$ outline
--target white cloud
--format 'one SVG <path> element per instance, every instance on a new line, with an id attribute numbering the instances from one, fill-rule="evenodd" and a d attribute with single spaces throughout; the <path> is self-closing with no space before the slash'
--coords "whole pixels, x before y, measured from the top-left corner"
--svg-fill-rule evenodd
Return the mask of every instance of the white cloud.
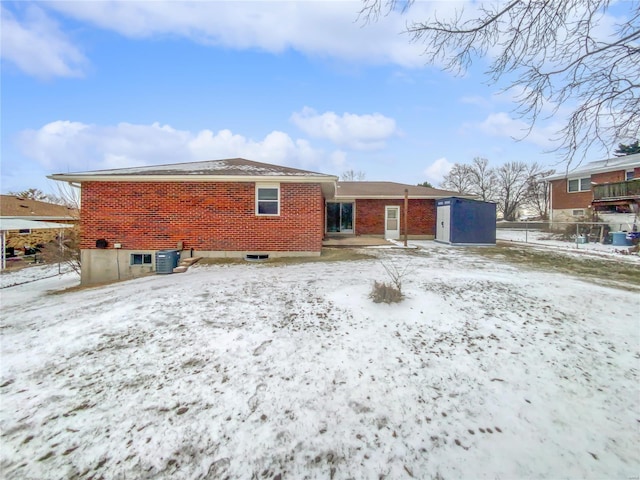
<path id="1" fill-rule="evenodd" d="M 407 67 L 421 67 L 425 62 L 420 56 L 423 46 L 410 42 L 408 36 L 400 34 L 413 19 L 425 18 L 427 9 L 433 8 L 426 1 L 415 4 L 405 16 L 395 11 L 367 25 L 357 17 L 362 5 L 359 1 L 289 2 L 177 2 L 173 1 L 129 2 L 111 0 L 99 2 L 47 2 L 47 7 L 74 19 L 90 23 L 132 38 L 141 38 L 168 34 L 180 36 L 200 43 L 238 49 L 256 48 L 277 54 L 291 48 L 306 55 L 327 57 L 372 64 L 395 64 Z"/>
<path id="2" fill-rule="evenodd" d="M 484 97 L 477 95 L 473 96 L 464 96 L 459 99 L 459 102 L 463 104 L 472 105 L 485 109 L 491 107 L 491 102 Z"/>
<path id="3" fill-rule="evenodd" d="M 311 137 L 327 139 L 337 145 L 359 150 L 374 150 L 384 148 L 386 140 L 397 133 L 395 120 L 378 113 L 360 115 L 348 113 L 344 113 L 340 116 L 333 112 L 327 112 L 319 114 L 312 108 L 304 107 L 301 112 L 292 113 L 291 121 L 299 128 Z"/>
<path id="4" fill-rule="evenodd" d="M 434 186 L 439 185 L 442 181 L 444 176 L 450 171 L 454 164 L 448 161 L 446 157 L 441 157 L 428 166 L 423 172 L 426 176 L 428 181 Z"/>
<path id="5" fill-rule="evenodd" d="M 561 127 L 557 122 L 548 125 L 540 126 L 540 121 L 530 129 L 529 125 L 521 119 L 515 119 L 505 112 L 499 112 L 488 115 L 485 120 L 475 125 L 468 124 L 464 126 L 476 129 L 487 135 L 498 137 L 506 137 L 519 140 L 549 149 L 556 147 L 556 143 L 557 133 Z"/>
<path id="6" fill-rule="evenodd" d="M 26 8 L 24 13 L 25 18 L 21 21 L 7 9 L 1 6 L 1 41 L 2 45 L 1 54 L 3 61 L 8 61 L 27 74 L 42 78 L 59 77 L 75 77 L 82 76 L 84 68 L 87 62 L 83 54 L 47 15 L 39 8 L 31 5 Z"/>
<path id="7" fill-rule="evenodd" d="M 50 172 L 63 172 L 93 170 L 238 157 L 295 167 L 333 170 L 336 164 L 344 161 L 344 153 L 339 151 L 329 153 L 313 148 L 307 140 L 292 138 L 284 132 L 273 131 L 260 140 L 253 140 L 225 129 L 218 132 L 203 130 L 196 132 L 178 130 L 168 125 L 139 125 L 123 123 L 113 126 L 100 126 L 68 121 L 54 121 L 36 130 L 26 130 L 19 133 L 18 148 L 25 157 L 35 160 Z"/>

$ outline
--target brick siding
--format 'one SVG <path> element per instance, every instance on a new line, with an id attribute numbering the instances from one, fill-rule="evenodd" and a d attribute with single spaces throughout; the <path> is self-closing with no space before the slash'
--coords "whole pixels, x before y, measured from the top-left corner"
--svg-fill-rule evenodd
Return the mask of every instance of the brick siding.
<path id="1" fill-rule="evenodd" d="M 108 248 L 113 248 L 113 243 L 121 243 L 123 249 L 155 250 L 176 248 L 178 242 L 183 242 L 183 248 L 204 251 L 321 251 L 323 232 L 323 200 L 320 184 L 280 183 L 280 215 L 273 217 L 255 216 L 255 182 L 85 182 L 82 187 L 81 227 L 83 249 L 95 248 L 95 240 L 103 238 L 109 242 Z"/>
<path id="2" fill-rule="evenodd" d="M 404 235 L 404 200 L 364 199 L 357 199 L 355 203 L 355 235 L 384 235 L 385 231 L 385 206 L 400 206 L 400 213 L 401 235 Z M 436 213 L 436 209 L 435 200 L 419 199 L 409 199 L 408 214 L 408 235 L 435 235 Z"/>
<path id="3" fill-rule="evenodd" d="M 592 175 L 591 177 L 591 181 L 598 184 L 618 182 L 626 181 L 626 173 L 623 169 L 618 171 L 601 173 Z"/>
<path id="4" fill-rule="evenodd" d="M 552 189 L 552 208 L 555 210 L 560 209 L 577 208 L 585 208 L 590 205 L 593 199 L 593 195 L 592 191 L 576 192 L 567 192 L 567 180 L 565 179 L 551 181 Z"/>
<path id="5" fill-rule="evenodd" d="M 574 209 L 585 208 L 589 206 L 593 200 L 593 194 L 592 190 L 584 192 L 568 192 L 567 183 L 567 179 L 551 180 L 552 192 L 552 199 L 553 203 L 552 207 L 554 210 L 567 209 Z M 591 182 L 599 184 L 625 181 L 625 170 L 615 171 L 595 174 L 591 176 Z M 570 178 L 579 178 L 579 176 L 573 176 Z"/>

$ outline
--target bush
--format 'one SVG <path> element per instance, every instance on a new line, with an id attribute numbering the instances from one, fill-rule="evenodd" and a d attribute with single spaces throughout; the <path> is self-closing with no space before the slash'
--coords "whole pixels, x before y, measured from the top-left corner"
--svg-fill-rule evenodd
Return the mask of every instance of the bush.
<path id="1" fill-rule="evenodd" d="M 370 298 L 373 299 L 374 303 L 387 303 L 387 304 L 400 302 L 403 298 L 401 290 L 391 283 L 382 282 L 374 281 L 372 290 L 370 294 Z"/>

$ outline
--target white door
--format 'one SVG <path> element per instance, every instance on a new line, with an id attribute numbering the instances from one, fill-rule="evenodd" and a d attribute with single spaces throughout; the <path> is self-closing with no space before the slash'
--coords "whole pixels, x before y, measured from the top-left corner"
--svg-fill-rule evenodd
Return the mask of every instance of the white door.
<path id="1" fill-rule="evenodd" d="M 391 239 L 396 240 L 400 238 L 400 206 L 385 206 L 385 239 Z"/>
<path id="2" fill-rule="evenodd" d="M 450 211 L 451 207 L 449 203 L 446 205 L 438 206 L 437 209 L 437 216 L 436 214 L 437 221 L 436 240 L 443 242 L 450 243 Z"/>

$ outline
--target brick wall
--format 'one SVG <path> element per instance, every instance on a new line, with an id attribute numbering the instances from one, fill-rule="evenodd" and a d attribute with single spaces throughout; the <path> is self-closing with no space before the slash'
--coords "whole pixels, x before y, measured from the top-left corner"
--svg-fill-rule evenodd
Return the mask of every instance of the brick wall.
<path id="1" fill-rule="evenodd" d="M 384 235 L 385 231 L 385 206 L 400 206 L 401 235 L 404 235 L 404 200 L 357 199 L 355 203 L 356 214 L 355 215 L 355 235 Z M 435 235 L 436 211 L 435 200 L 417 199 L 409 199 L 408 213 L 408 235 Z"/>
<path id="2" fill-rule="evenodd" d="M 601 173 L 592 175 L 591 180 L 593 182 L 599 184 L 617 182 L 621 182 L 626 180 L 626 174 L 624 170 L 618 170 L 620 171 Z"/>
<path id="3" fill-rule="evenodd" d="M 551 181 L 553 209 L 555 210 L 560 209 L 581 208 L 585 208 L 590 205 L 593 199 L 593 195 L 592 191 L 578 192 L 569 193 L 567 190 L 567 180 L 565 179 Z"/>
<path id="4" fill-rule="evenodd" d="M 567 179 L 551 180 L 552 190 L 553 205 L 552 206 L 553 210 L 579 208 L 585 208 L 590 205 L 593 199 L 593 195 L 592 191 L 580 192 L 568 192 L 567 183 Z M 625 181 L 625 170 L 619 170 L 617 171 L 595 174 L 591 176 L 591 181 L 599 184 Z"/>
<path id="5" fill-rule="evenodd" d="M 81 229 L 83 249 L 95 248 L 96 239 L 105 238 L 112 249 L 114 243 L 121 243 L 123 249 L 158 250 L 176 248 L 178 242 L 183 242 L 183 248 L 205 251 L 320 251 L 323 237 L 323 200 L 320 184 L 297 184 L 281 183 L 280 215 L 276 217 L 255 216 L 255 184 L 251 182 L 86 182 L 82 187 Z"/>

